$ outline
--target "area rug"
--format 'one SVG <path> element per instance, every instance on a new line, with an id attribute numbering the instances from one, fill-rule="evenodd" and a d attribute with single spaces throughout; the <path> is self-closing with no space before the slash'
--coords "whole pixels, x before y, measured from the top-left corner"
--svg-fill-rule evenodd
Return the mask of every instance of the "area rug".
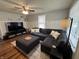
<path id="1" fill-rule="evenodd" d="M 40 44 L 38 45 L 28 54 L 26 55 L 30 58 L 28 59 L 51 59 L 48 57 L 50 56 L 46 54 L 42 52 L 41 53 L 41 48 L 40 50 L 41 46 Z M 15 47 L 16 45 L 16 41 L 10 43 L 13 44 Z"/>
<path id="2" fill-rule="evenodd" d="M 29 59 L 50 59 L 48 55 L 42 52 L 41 51 L 40 47 L 42 46 L 40 44 L 36 46 L 28 55 Z"/>

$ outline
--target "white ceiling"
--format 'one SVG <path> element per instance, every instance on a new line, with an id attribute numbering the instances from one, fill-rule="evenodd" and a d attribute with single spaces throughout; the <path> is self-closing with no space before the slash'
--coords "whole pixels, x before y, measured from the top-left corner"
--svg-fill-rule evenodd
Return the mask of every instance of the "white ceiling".
<path id="1" fill-rule="evenodd" d="M 44 13 L 45 12 L 57 10 L 66 9 L 70 8 L 74 1 L 75 0 L 0 0 L 0 11 L 5 11 L 17 13 L 21 13 L 22 10 L 17 9 L 14 7 L 21 5 L 27 5 L 25 6 L 29 5 L 34 8 L 37 7 L 38 7 L 34 13 L 32 14 L 39 13 Z M 11 3 L 11 1 L 12 1 L 12 2 Z M 38 8 L 39 8 L 39 9 L 38 10 Z"/>

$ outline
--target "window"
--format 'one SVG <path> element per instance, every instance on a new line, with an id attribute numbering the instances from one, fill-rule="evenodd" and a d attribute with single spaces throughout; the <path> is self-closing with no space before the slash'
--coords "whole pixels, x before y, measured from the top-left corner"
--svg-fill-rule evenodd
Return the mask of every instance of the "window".
<path id="1" fill-rule="evenodd" d="M 78 22 L 74 23 L 76 22 L 73 22 L 71 33 L 70 37 L 70 41 L 71 47 L 74 53 L 76 51 L 76 47 L 77 47 L 78 40 L 77 35 L 78 37 L 77 32 L 78 26 Z"/>
<path id="2" fill-rule="evenodd" d="M 71 45 L 71 47 L 74 53 L 76 50 L 76 49 L 78 41 L 78 36 L 77 38 L 78 34 L 77 36 L 78 30 L 78 21 L 75 21 L 74 19 L 72 26 L 70 36 L 70 40 L 69 41 Z M 67 31 L 67 37 L 69 34 L 69 27 Z"/>
<path id="3" fill-rule="evenodd" d="M 45 28 L 45 15 L 42 15 L 38 16 L 38 27 L 41 28 Z"/>

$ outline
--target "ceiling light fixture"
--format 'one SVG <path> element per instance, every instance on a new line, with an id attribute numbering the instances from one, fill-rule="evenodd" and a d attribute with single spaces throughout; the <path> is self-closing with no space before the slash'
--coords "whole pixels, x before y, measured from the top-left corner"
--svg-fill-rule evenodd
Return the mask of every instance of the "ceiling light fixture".
<path id="1" fill-rule="evenodd" d="M 23 14 L 29 14 L 29 12 L 27 11 L 22 11 Z"/>

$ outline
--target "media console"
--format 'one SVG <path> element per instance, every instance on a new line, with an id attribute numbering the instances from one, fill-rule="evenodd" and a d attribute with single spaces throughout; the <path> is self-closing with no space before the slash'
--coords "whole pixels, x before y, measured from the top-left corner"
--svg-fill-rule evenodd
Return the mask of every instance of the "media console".
<path id="1" fill-rule="evenodd" d="M 6 25 L 8 29 L 8 33 L 7 31 L 3 37 L 4 40 L 9 39 L 16 36 L 17 35 L 23 34 L 26 33 L 26 30 L 23 26 L 23 22 L 7 22 Z"/>

